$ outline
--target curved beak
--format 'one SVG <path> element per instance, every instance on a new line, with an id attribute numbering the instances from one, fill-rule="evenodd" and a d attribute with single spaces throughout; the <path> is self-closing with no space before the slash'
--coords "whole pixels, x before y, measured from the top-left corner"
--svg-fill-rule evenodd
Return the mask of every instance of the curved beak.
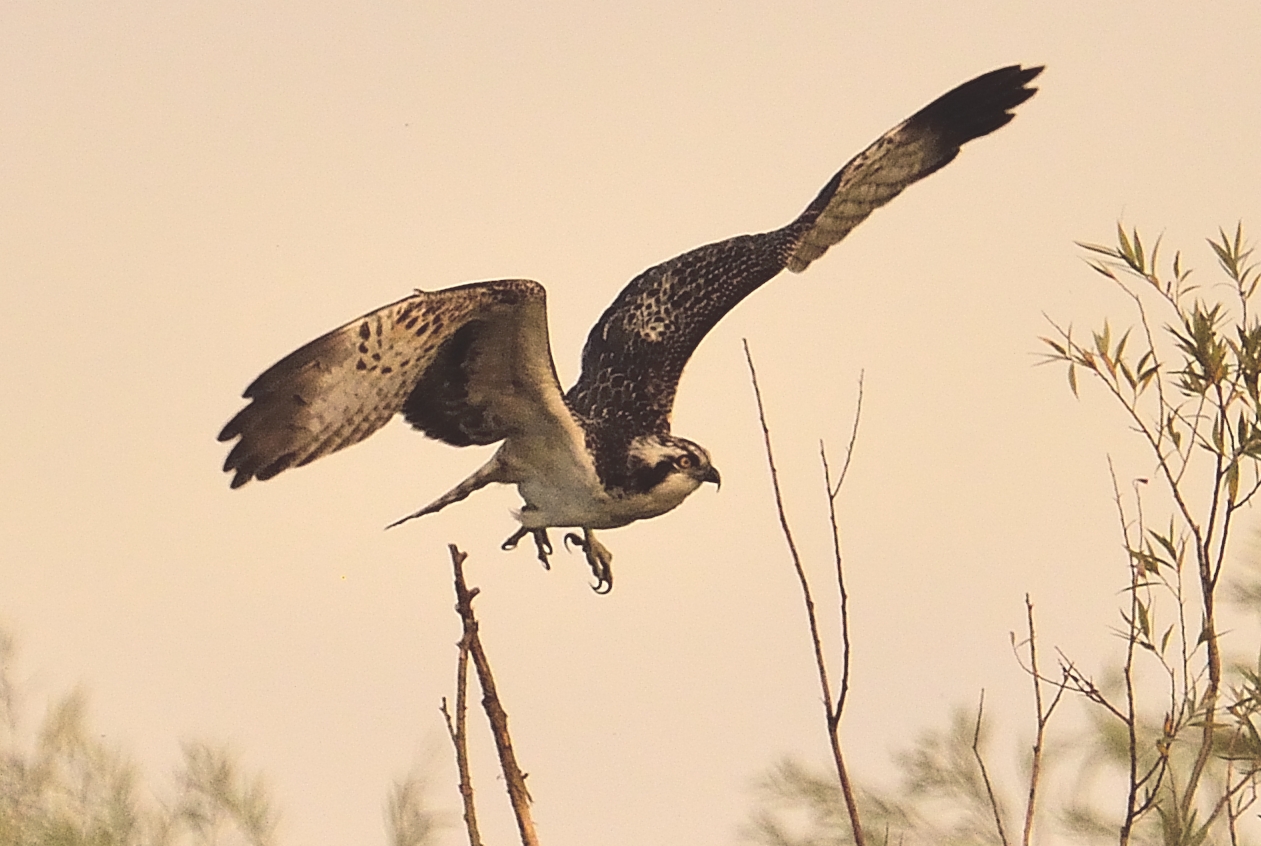
<path id="1" fill-rule="evenodd" d="M 716 467 L 711 466 L 706 475 L 702 478 L 702 482 L 707 482 L 714 483 L 719 490 L 721 487 L 721 477 L 719 472 Z"/>

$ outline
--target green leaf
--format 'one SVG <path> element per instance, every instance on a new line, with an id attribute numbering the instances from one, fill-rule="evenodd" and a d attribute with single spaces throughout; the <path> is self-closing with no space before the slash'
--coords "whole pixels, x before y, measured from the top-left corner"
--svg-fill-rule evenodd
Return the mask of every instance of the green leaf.
<path id="1" fill-rule="evenodd" d="M 1122 258 L 1118 251 L 1114 248 L 1091 243 L 1077 241 L 1076 245 L 1086 250 L 1107 256 L 1111 258 Z"/>
<path id="2" fill-rule="evenodd" d="M 1095 270 L 1097 272 L 1115 281 L 1117 277 L 1113 271 L 1104 264 L 1097 262 L 1088 262 L 1088 266 Z"/>
<path id="3" fill-rule="evenodd" d="M 1131 389 L 1137 389 L 1137 381 L 1132 373 L 1124 361 L 1118 359 L 1117 364 Z"/>
<path id="4" fill-rule="evenodd" d="M 1146 637 L 1150 638 L 1150 627 L 1148 609 L 1146 605 L 1140 600 L 1136 600 L 1136 604 L 1138 613 L 1138 630 Z"/>
<path id="5" fill-rule="evenodd" d="M 1070 363 L 1068 370 L 1068 381 L 1071 389 L 1075 397 L 1079 398 L 1078 386 L 1075 369 L 1075 365 Z"/>
<path id="6" fill-rule="evenodd" d="M 1157 533 L 1153 530 L 1148 530 L 1150 537 L 1158 542 L 1164 550 L 1168 553 L 1170 565 L 1182 559 L 1174 545 L 1171 532 L 1171 536 L 1167 538 Z"/>
<path id="7" fill-rule="evenodd" d="M 1062 357 L 1066 357 L 1067 353 L 1064 347 L 1060 344 L 1046 337 L 1040 337 L 1040 340 L 1051 347 L 1056 353 Z"/>
<path id="8" fill-rule="evenodd" d="M 1128 338 L 1133 328 L 1127 329 L 1119 341 L 1113 356 L 1114 360 L 1120 361 L 1123 355 Z"/>
<path id="9" fill-rule="evenodd" d="M 1120 245 L 1120 251 L 1123 258 L 1132 263 L 1132 259 L 1133 251 L 1129 240 L 1120 222 L 1117 223 L 1118 242 Z"/>
<path id="10" fill-rule="evenodd" d="M 1096 350 L 1104 359 L 1106 363 L 1109 359 L 1110 347 L 1110 327 L 1107 320 L 1105 320 L 1102 332 L 1093 334 Z"/>

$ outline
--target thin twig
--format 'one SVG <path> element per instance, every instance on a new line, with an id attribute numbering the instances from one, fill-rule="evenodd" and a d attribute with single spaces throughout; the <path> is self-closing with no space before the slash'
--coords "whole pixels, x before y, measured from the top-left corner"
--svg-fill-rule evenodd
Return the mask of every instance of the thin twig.
<path id="1" fill-rule="evenodd" d="M 846 450 L 846 457 L 837 481 L 834 487 L 829 487 L 829 496 L 833 501 L 838 496 L 849 470 L 854 453 L 861 415 L 864 392 L 864 381 L 865 371 L 860 371 L 857 386 L 857 395 L 855 412 L 849 441 Z"/>
<path id="2" fill-rule="evenodd" d="M 1084 696 L 1090 701 L 1102 707 L 1110 714 L 1123 723 L 1127 720 L 1126 715 L 1108 700 L 1091 679 L 1081 673 L 1063 651 L 1057 648 L 1061 669 L 1068 690 Z M 1045 677 L 1042 677 L 1042 681 L 1051 681 Z M 1015 642 L 1013 633 L 1013 648 Z"/>
<path id="3" fill-rule="evenodd" d="M 447 706 L 447 699 L 443 698 L 441 708 L 449 735 L 455 749 L 464 819 L 470 846 L 482 846 L 478 827 L 470 772 L 467 741 L 467 670 L 469 655 L 469 639 L 466 632 L 458 643 L 459 651 L 457 661 L 457 683 L 454 724 Z"/>
<path id="4" fill-rule="evenodd" d="M 808 581 L 787 518 L 773 455 L 771 439 L 754 364 L 746 339 L 744 345 L 761 426 L 779 520 L 802 590 L 822 692 L 831 748 L 851 825 L 855 846 L 866 846 L 855 797 L 845 764 L 840 742 L 838 712 L 833 701 L 816 613 Z"/>
<path id="5" fill-rule="evenodd" d="M 476 669 L 483 694 L 482 704 L 490 724 L 523 846 L 538 846 L 538 840 L 529 807 L 531 800 L 525 784 L 525 775 L 518 766 L 507 725 L 507 716 L 498 697 L 490 665 L 483 649 L 478 632 L 478 624 L 472 608 L 472 601 L 479 591 L 476 587 L 470 590 L 465 583 L 462 566 L 467 556 L 452 543 L 449 548 L 454 570 L 457 609 L 463 624 L 465 638 Z"/>
<path id="6" fill-rule="evenodd" d="M 824 443 L 820 441 L 820 453 L 828 496 L 828 507 L 833 543 L 834 558 L 840 602 L 840 612 L 842 643 L 842 672 L 841 685 L 831 721 L 838 727 L 847 701 L 849 686 L 852 653 L 850 639 L 848 609 L 848 594 L 844 574 L 843 558 L 841 550 L 839 525 L 836 510 L 836 501 L 848 473 L 853 457 L 862 409 L 864 374 L 860 371 L 858 382 L 856 406 L 853 423 L 844 461 L 839 477 L 833 487 Z"/>
<path id="7" fill-rule="evenodd" d="M 1127 733 L 1128 771 L 1128 785 L 1125 817 L 1120 833 L 1120 846 L 1127 846 L 1138 814 L 1138 750 L 1136 701 L 1133 677 L 1135 650 L 1138 639 L 1138 598 L 1137 585 L 1139 578 L 1136 559 L 1128 552 L 1135 547 L 1129 540 L 1129 531 L 1122 496 L 1110 454 L 1107 459 L 1119 523 L 1122 531 L 1130 575 L 1130 609 L 1128 617 L 1129 630 L 1126 634 L 1126 657 L 1123 667 L 1123 676 L 1126 699 L 1125 721 Z"/>
<path id="8" fill-rule="evenodd" d="M 842 668 L 840 689 L 836 699 L 836 705 L 829 717 L 829 731 L 837 731 L 848 698 L 851 663 L 851 646 L 849 634 L 848 601 L 848 594 L 844 577 L 843 558 L 840 543 L 839 525 L 837 517 L 834 490 L 839 494 L 839 485 L 834 489 L 831 483 L 830 470 L 824 446 L 821 441 L 820 446 L 821 460 L 824 472 L 825 486 L 829 492 L 828 507 L 833 543 L 833 549 L 840 603 L 840 615 L 842 642 Z M 848 468 L 848 457 L 842 473 L 843 482 L 844 470 Z"/>
<path id="9" fill-rule="evenodd" d="M 1005 830 L 1000 807 L 991 782 L 980 748 L 980 741 L 983 715 L 984 699 L 984 690 L 982 689 L 979 700 L 972 747 L 973 754 L 980 770 L 1000 840 L 1004 846 L 1010 846 Z"/>
<path id="10" fill-rule="evenodd" d="M 1065 668 L 1055 696 L 1045 709 L 1042 694 L 1042 679 L 1038 667 L 1036 632 L 1034 622 L 1034 609 L 1030 597 L 1027 593 L 1025 597 L 1030 667 L 1034 690 L 1037 725 L 1031 761 L 1028 795 L 1022 841 L 1023 846 L 1028 846 L 1032 841 L 1032 834 L 1035 817 L 1037 793 L 1039 785 L 1046 727 L 1068 686 L 1071 677 L 1069 669 Z"/>

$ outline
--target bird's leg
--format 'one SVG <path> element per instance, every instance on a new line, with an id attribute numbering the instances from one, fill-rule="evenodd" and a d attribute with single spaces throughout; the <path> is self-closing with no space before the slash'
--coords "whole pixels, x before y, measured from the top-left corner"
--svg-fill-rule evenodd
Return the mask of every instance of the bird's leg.
<path id="1" fill-rule="evenodd" d="M 611 591 L 613 583 L 613 577 L 611 566 L 613 555 L 608 549 L 595 538 L 594 533 L 591 529 L 583 528 L 583 538 L 575 533 L 569 533 L 565 535 L 564 540 L 567 545 L 571 543 L 583 550 L 587 561 L 596 579 L 593 589 L 597 594 L 606 594 Z"/>
<path id="2" fill-rule="evenodd" d="M 462 500 L 477 490 L 493 482 L 506 482 L 507 478 L 498 460 L 498 452 L 493 458 L 454 488 L 427 506 L 390 524 L 386 528 L 392 528 L 413 519 L 437 512 L 448 505 Z"/>
<path id="3" fill-rule="evenodd" d="M 536 546 L 538 557 L 545 570 L 550 570 L 550 562 L 549 557 L 553 550 L 546 528 L 532 529 L 522 527 L 500 545 L 502 550 L 507 551 L 515 549 L 518 543 L 527 533 L 532 535 Z"/>

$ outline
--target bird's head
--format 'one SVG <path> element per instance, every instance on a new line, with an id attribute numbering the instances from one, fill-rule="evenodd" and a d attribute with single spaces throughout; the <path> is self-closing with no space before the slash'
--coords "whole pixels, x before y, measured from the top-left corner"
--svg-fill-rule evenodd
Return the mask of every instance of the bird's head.
<path id="1" fill-rule="evenodd" d="M 628 475 L 630 486 L 636 493 L 649 494 L 664 501 L 672 501 L 671 508 L 705 482 L 711 482 L 720 487 L 721 478 L 707 451 L 696 443 L 670 435 L 652 435 L 635 439 L 631 444 L 628 454 Z"/>

